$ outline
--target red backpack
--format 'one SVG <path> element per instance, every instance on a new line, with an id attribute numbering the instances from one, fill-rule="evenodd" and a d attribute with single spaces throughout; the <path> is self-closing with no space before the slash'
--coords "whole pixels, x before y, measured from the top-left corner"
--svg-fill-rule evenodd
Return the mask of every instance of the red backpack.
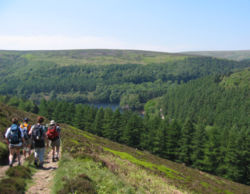
<path id="1" fill-rule="evenodd" d="M 57 131 L 57 126 L 55 125 L 53 126 L 49 126 L 48 128 L 48 132 L 47 130 L 46 134 L 49 140 L 55 140 L 59 138 L 59 133 Z"/>

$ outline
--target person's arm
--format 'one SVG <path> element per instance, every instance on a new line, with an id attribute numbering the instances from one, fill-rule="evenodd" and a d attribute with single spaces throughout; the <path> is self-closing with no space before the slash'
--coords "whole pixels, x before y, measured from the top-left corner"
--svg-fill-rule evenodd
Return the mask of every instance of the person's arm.
<path id="1" fill-rule="evenodd" d="M 49 143 L 46 132 L 47 132 L 47 130 L 45 126 L 43 128 L 44 132 L 44 136 L 45 142 L 46 147 L 49 147 Z"/>
<path id="2" fill-rule="evenodd" d="M 61 128 L 59 127 L 61 126 L 57 126 L 57 131 L 60 137 Z"/>
<path id="3" fill-rule="evenodd" d="M 8 128 L 5 134 L 5 136 L 7 144 L 9 144 L 9 142 L 8 138 L 11 128 Z"/>
<path id="4" fill-rule="evenodd" d="M 8 128 L 5 134 L 5 138 L 8 139 L 8 138 L 11 128 Z"/>
<path id="5" fill-rule="evenodd" d="M 32 135 L 32 131 L 33 131 L 35 125 L 33 125 L 30 130 L 29 133 L 29 135 Z"/>
<path id="6" fill-rule="evenodd" d="M 20 132 L 21 134 L 22 142 L 24 142 L 25 141 L 23 132 L 22 128 L 19 127 Z"/>

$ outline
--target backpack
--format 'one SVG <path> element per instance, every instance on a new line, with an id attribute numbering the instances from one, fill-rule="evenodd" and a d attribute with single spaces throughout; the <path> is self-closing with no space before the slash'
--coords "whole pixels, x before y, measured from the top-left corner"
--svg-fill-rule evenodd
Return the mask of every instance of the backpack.
<path id="1" fill-rule="evenodd" d="M 12 144 L 19 144 L 21 141 L 21 132 L 19 126 L 15 124 L 12 124 L 10 128 L 11 128 L 10 131 L 9 136 L 8 134 L 8 139 L 11 145 Z"/>
<path id="2" fill-rule="evenodd" d="M 37 147 L 41 147 L 40 148 L 45 146 L 44 139 L 44 130 L 42 125 L 35 125 L 33 130 L 32 133 L 32 138 L 34 142 L 35 145 L 33 146 Z"/>
<path id="3" fill-rule="evenodd" d="M 24 123 L 20 126 L 23 130 L 24 139 L 27 140 L 30 138 L 30 135 L 28 134 L 30 129 L 30 125 L 26 123 Z"/>
<path id="4" fill-rule="evenodd" d="M 54 126 L 50 126 L 49 125 L 48 130 L 46 134 L 49 140 L 53 140 L 51 141 L 58 139 L 59 138 L 59 134 L 57 130 L 57 126 L 55 124 Z"/>

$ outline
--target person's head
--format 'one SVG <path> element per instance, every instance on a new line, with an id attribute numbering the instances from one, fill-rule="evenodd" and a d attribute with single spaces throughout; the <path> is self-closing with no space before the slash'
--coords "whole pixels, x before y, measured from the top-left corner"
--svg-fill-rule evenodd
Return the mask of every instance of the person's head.
<path id="1" fill-rule="evenodd" d="M 38 116 L 37 119 L 38 124 L 39 123 L 43 123 L 44 119 L 42 116 Z"/>
<path id="2" fill-rule="evenodd" d="M 50 123 L 50 125 L 55 125 L 56 124 L 54 120 L 51 120 Z"/>
<path id="3" fill-rule="evenodd" d="M 12 123 L 14 124 L 18 124 L 18 119 L 16 118 L 12 118 Z"/>
<path id="4" fill-rule="evenodd" d="M 24 122 L 28 123 L 29 121 L 29 119 L 28 118 L 24 118 Z"/>

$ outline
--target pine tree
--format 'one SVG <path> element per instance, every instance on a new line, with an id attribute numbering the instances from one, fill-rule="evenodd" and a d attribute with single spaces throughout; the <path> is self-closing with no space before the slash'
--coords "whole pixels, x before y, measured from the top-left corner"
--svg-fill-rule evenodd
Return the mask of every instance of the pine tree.
<path id="1" fill-rule="evenodd" d="M 85 129 L 84 113 L 84 106 L 80 104 L 79 104 L 77 105 L 76 105 L 74 117 L 73 122 L 74 126 L 75 126 L 80 129 Z"/>
<path id="2" fill-rule="evenodd" d="M 193 154 L 193 148 L 192 143 L 194 131 L 194 126 L 191 120 L 189 118 L 185 123 L 182 130 L 180 144 L 181 142 L 179 158 L 181 162 L 183 162 L 187 165 L 191 165 L 192 163 L 191 155 Z"/>
<path id="3" fill-rule="evenodd" d="M 42 99 L 39 105 L 39 114 L 45 117 L 49 118 L 49 112 L 48 114 L 49 109 L 48 108 L 47 101 L 44 99 Z"/>
<path id="4" fill-rule="evenodd" d="M 193 147 L 193 155 L 192 153 L 191 158 L 193 165 L 191 166 L 198 168 L 198 169 L 202 169 L 203 167 L 204 154 L 206 141 L 207 141 L 207 137 L 205 129 L 202 126 L 198 125 L 195 130 L 193 139 L 192 143 Z"/>
<path id="5" fill-rule="evenodd" d="M 204 170 L 207 171 L 211 173 L 217 173 L 219 168 L 220 162 L 222 161 L 221 154 L 221 139 L 219 131 L 215 126 L 208 131 L 208 140 L 206 143 L 205 147 L 204 166 Z"/>
<path id="6" fill-rule="evenodd" d="M 98 109 L 93 125 L 93 133 L 99 135 L 97 136 L 102 136 L 103 131 L 103 127 L 104 111 L 102 107 Z"/>
<path id="7" fill-rule="evenodd" d="M 133 114 L 132 114 L 128 121 L 127 126 L 126 124 L 125 130 L 123 135 L 123 139 L 124 143 L 130 146 L 137 147 L 140 145 L 140 134 L 141 130 L 143 127 L 142 118 L 140 117 L 135 113 Z"/>
<path id="8" fill-rule="evenodd" d="M 115 112 L 114 112 L 112 117 L 110 126 L 113 132 L 113 137 L 112 135 L 111 140 L 115 141 L 120 142 L 121 136 L 122 138 L 122 134 L 121 123 L 122 125 L 121 118 L 121 114 L 119 109 L 116 109 Z"/>
<path id="9" fill-rule="evenodd" d="M 113 112 L 111 108 L 106 108 L 104 112 L 103 127 L 103 136 L 109 139 L 111 139 L 113 135 L 113 130 L 111 128 L 111 121 L 113 116 Z"/>
<path id="10" fill-rule="evenodd" d="M 179 155 L 180 145 L 181 127 L 177 121 L 176 120 L 172 120 L 174 121 L 171 121 L 168 132 L 168 138 L 166 143 L 167 151 L 166 155 L 168 159 L 173 160 L 177 160 Z"/>

